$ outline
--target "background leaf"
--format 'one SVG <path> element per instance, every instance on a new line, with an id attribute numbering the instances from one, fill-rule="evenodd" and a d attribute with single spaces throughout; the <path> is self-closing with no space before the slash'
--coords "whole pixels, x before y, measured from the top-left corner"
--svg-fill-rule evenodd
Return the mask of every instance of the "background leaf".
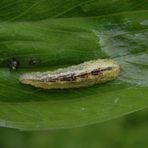
<path id="1" fill-rule="evenodd" d="M 26 130 L 31 130 L 55 128 L 65 128 L 84 125 L 101 122 L 148 107 L 148 78 L 148 46 L 147 42 L 148 34 L 147 27 L 148 29 L 148 3 L 146 0 L 142 1 L 138 0 L 110 1 L 102 1 L 98 0 L 88 1 L 72 0 L 74 1 L 62 0 L 42 0 L 38 1 L 32 0 L 3 0 L 0 4 L 0 82 L 0 122 L 1 126 L 11 127 Z M 44 90 L 22 85 L 18 82 L 18 78 L 23 72 L 51 69 L 78 63 L 95 58 L 114 58 L 120 65 L 122 70 L 118 79 L 109 83 L 86 88 L 63 90 Z M 21 66 L 19 70 L 15 72 L 10 72 L 6 65 L 12 57 L 16 57 L 20 62 Z M 38 61 L 36 65 L 29 65 L 31 59 Z"/>

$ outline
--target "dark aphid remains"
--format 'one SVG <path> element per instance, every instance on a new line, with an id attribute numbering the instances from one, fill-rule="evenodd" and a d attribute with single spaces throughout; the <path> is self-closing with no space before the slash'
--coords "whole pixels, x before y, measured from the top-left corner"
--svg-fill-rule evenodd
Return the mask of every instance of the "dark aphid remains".
<path id="1" fill-rule="evenodd" d="M 15 70 L 17 70 L 19 68 L 20 64 L 19 60 L 18 60 L 14 57 L 12 58 L 8 61 L 8 66 L 10 70 L 10 71 Z"/>
<path id="2" fill-rule="evenodd" d="M 33 66 L 37 65 L 40 61 L 37 59 L 32 59 L 34 58 L 30 59 L 29 64 L 29 65 Z"/>

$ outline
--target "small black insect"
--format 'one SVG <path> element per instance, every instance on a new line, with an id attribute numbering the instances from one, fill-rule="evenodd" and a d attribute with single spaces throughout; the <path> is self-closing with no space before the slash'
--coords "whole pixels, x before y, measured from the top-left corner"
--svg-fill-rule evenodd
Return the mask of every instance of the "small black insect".
<path id="1" fill-rule="evenodd" d="M 33 66 L 38 64 L 39 62 L 39 60 L 37 59 L 30 59 L 29 64 L 29 65 L 33 65 Z"/>
<path id="2" fill-rule="evenodd" d="M 17 70 L 19 68 L 20 64 L 19 60 L 18 60 L 14 57 L 8 61 L 8 66 L 10 70 L 10 71 L 15 70 Z"/>

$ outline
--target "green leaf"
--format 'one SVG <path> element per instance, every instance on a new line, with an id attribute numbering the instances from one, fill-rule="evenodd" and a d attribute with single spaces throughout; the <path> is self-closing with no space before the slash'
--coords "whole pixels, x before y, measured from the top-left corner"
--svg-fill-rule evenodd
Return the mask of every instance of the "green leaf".
<path id="1" fill-rule="evenodd" d="M 99 0 L 88 1 L 76 0 L 71 1 L 63 0 L 1 0 L 0 3 L 0 126 L 16 128 L 23 130 L 35 130 L 61 128 L 80 126 L 106 121 L 132 112 L 140 110 L 148 106 L 148 46 L 147 42 L 148 34 L 148 2 L 139 0 L 110 1 L 110 0 L 103 1 Z M 111 82 L 86 88 L 63 90 L 44 90 L 20 84 L 18 79 L 21 74 L 30 71 L 43 71 L 49 69 L 53 69 L 79 63 L 88 60 L 98 58 L 111 58 L 117 61 L 121 67 L 121 74 L 116 80 Z M 8 61 L 15 56 L 20 62 L 20 68 L 14 72 L 10 72 L 7 66 Z M 36 65 L 31 65 L 29 61 L 33 60 L 37 61 Z"/>

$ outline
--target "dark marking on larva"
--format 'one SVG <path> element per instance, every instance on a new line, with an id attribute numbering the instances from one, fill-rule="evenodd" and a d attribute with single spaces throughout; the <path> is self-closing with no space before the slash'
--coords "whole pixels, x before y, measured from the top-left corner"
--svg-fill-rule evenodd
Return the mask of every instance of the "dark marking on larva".
<path id="1" fill-rule="evenodd" d="M 83 73 L 81 74 L 80 74 L 76 77 L 85 78 L 89 76 L 89 73 Z"/>
<path id="2" fill-rule="evenodd" d="M 97 75 L 101 73 L 100 69 L 96 69 L 92 71 L 91 74 L 93 75 Z"/>
<path id="3" fill-rule="evenodd" d="M 60 76 L 56 78 L 49 78 L 43 79 L 40 81 L 45 82 L 51 82 L 64 81 L 75 81 L 76 80 L 76 76 L 73 74 L 69 74 L 71 75 L 66 75 Z"/>
<path id="4" fill-rule="evenodd" d="M 76 79 L 76 77 L 74 73 L 73 74 L 61 76 L 57 79 L 60 81 L 75 81 Z"/>
<path id="5" fill-rule="evenodd" d="M 58 80 L 55 78 L 46 78 L 48 79 L 43 79 L 40 81 L 45 82 L 56 82 Z"/>
<path id="6" fill-rule="evenodd" d="M 66 75 L 63 75 L 56 78 L 50 78 L 42 79 L 43 82 L 55 82 L 59 81 L 63 82 L 61 81 L 70 82 L 76 81 L 77 78 L 87 78 L 91 75 L 96 76 L 100 74 L 102 74 L 103 71 L 112 70 L 112 67 L 108 67 L 104 69 L 96 69 L 92 71 L 89 73 L 85 72 L 87 73 L 82 73 L 76 76 L 75 73 L 70 74 Z"/>
<path id="7" fill-rule="evenodd" d="M 56 79 L 51 79 L 46 82 L 56 82 L 58 80 Z"/>
<path id="8" fill-rule="evenodd" d="M 111 67 L 107 67 L 107 68 L 100 70 L 103 71 L 108 71 L 114 69 Z"/>
<path id="9" fill-rule="evenodd" d="M 71 81 L 71 78 L 69 77 L 61 76 L 63 77 L 59 77 L 58 80 L 61 81 Z"/>
<path id="10" fill-rule="evenodd" d="M 74 81 L 73 77 L 62 77 L 64 78 L 60 79 L 60 81 Z"/>

